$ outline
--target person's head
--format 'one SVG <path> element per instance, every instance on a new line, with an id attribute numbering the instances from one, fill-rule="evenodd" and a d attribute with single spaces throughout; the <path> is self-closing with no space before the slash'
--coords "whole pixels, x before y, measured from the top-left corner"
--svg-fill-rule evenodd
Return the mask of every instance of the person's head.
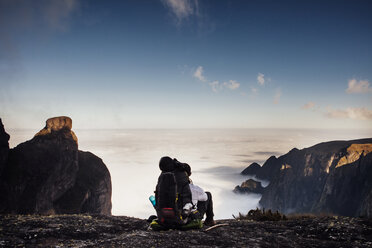
<path id="1" fill-rule="evenodd" d="M 184 165 L 184 168 L 186 172 L 189 177 L 191 176 L 191 167 L 186 163 L 182 164 Z"/>
<path id="2" fill-rule="evenodd" d="M 161 171 L 166 172 L 170 172 L 174 170 L 174 164 L 173 159 L 169 158 L 171 157 L 166 156 L 164 157 L 162 157 L 159 162 L 159 167 Z"/>

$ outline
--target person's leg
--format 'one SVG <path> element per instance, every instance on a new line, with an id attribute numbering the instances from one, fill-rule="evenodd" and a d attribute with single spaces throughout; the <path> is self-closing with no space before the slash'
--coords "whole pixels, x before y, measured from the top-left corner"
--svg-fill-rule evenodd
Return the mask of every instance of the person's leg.
<path id="1" fill-rule="evenodd" d="M 214 221 L 213 219 L 214 215 L 213 210 L 213 205 L 212 196 L 210 192 L 206 192 L 207 196 L 208 196 L 208 200 L 206 202 L 206 209 L 205 214 L 206 212 L 206 217 L 205 224 L 208 225 L 214 225 Z"/>
<path id="2" fill-rule="evenodd" d="M 204 217 L 204 215 L 207 211 L 207 205 L 208 201 L 198 201 L 197 206 L 197 211 L 198 209 L 200 219 L 203 219 Z"/>

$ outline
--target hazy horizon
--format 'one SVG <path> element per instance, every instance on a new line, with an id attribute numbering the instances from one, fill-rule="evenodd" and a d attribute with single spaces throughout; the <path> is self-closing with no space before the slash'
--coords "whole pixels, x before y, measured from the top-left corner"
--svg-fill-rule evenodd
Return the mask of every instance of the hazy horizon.
<path id="1" fill-rule="evenodd" d="M 100 157 L 110 171 L 113 189 L 112 201 L 113 205 L 112 214 L 117 215 L 124 215 L 145 218 L 155 213 L 148 199 L 153 192 L 160 172 L 158 162 L 162 156 L 170 156 L 190 164 L 192 171 L 191 177 L 194 183 L 213 193 L 216 219 L 230 218 L 240 212 L 244 213 L 258 206 L 260 195 L 253 194 L 249 195 L 234 194 L 232 190 L 250 177 L 240 175 L 241 171 L 251 163 L 256 162 L 262 165 L 266 159 L 273 155 L 278 156 L 285 154 L 294 147 L 301 149 L 318 143 L 335 139 L 351 139 L 372 137 L 371 132 L 360 132 L 358 137 L 354 132 L 348 133 L 343 131 L 331 130 L 322 131 L 296 130 L 279 131 L 274 129 L 254 130 L 250 129 L 200 130 L 191 129 L 183 130 L 165 129 L 141 130 L 126 129 L 116 130 L 74 130 L 78 138 L 80 150 L 89 151 Z M 6 131 L 10 134 L 10 146 L 13 147 L 20 143 L 32 138 L 35 133 L 33 130 L 9 130 L 5 127 Z"/>

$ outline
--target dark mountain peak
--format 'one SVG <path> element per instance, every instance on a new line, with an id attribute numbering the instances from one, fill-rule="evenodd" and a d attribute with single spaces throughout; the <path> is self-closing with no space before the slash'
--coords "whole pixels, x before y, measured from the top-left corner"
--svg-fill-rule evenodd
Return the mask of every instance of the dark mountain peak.
<path id="1" fill-rule="evenodd" d="M 255 162 L 251 164 L 241 172 L 241 174 L 246 175 L 256 175 L 259 169 L 261 169 L 261 166 L 257 163 Z"/>

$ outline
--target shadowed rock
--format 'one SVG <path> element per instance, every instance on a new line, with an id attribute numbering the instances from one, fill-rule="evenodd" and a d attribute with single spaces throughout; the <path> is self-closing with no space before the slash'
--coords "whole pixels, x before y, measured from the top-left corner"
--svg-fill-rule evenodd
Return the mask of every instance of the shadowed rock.
<path id="1" fill-rule="evenodd" d="M 261 168 L 261 166 L 257 163 L 253 163 L 251 164 L 241 172 L 241 174 L 246 175 L 256 175 Z"/>
<path id="2" fill-rule="evenodd" d="M 111 214 L 111 180 L 110 175 L 102 160 L 90 153 L 78 151 L 77 138 L 71 130 L 72 120 L 67 117 L 55 117 L 47 120 L 46 127 L 36 134 L 33 139 L 25 142 L 10 150 L 6 163 L 0 178 L 0 213 L 43 214 L 82 213 L 82 212 L 106 214 Z"/>
<path id="3" fill-rule="evenodd" d="M 0 119 L 0 176 L 2 173 L 2 171 L 5 166 L 8 156 L 9 149 L 9 145 L 8 141 L 10 137 L 9 136 L 5 131 L 4 128 L 1 118 Z"/>
<path id="4" fill-rule="evenodd" d="M 78 151 L 79 161 L 79 169 L 74 186 L 67 191 L 55 204 L 59 213 L 97 213 L 109 215 L 111 214 L 111 181 L 110 174 L 102 160 L 100 158 L 89 152 Z"/>

